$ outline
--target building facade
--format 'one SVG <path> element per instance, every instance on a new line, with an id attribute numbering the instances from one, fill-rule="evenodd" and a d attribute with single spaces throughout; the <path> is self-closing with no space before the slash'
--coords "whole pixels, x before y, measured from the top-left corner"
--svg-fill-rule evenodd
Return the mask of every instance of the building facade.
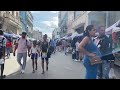
<path id="1" fill-rule="evenodd" d="M 65 35 L 76 32 L 81 33 L 83 33 L 86 27 L 91 24 L 94 25 L 95 25 L 96 29 L 97 28 L 100 26 L 105 26 L 106 28 L 110 26 L 119 20 L 120 20 L 120 11 L 60 11 L 59 14 L 59 22 L 58 26 L 59 26 L 61 32 L 60 33 L 61 37 L 63 37 Z"/>
<path id="2" fill-rule="evenodd" d="M 26 16 L 27 28 L 28 37 L 33 37 L 33 33 L 32 35 L 33 31 L 33 17 L 31 12 L 30 11 L 26 11 Z"/>
<path id="3" fill-rule="evenodd" d="M 41 32 L 38 30 L 34 30 L 32 34 L 33 34 L 33 38 L 37 40 L 42 40 L 42 32 Z"/>
<path id="4" fill-rule="evenodd" d="M 22 28 L 20 20 L 19 11 L 0 11 L 0 16 L 2 21 L 1 22 L 1 30 L 2 28 L 5 32 L 10 33 L 20 34 L 22 32 Z"/>
<path id="5" fill-rule="evenodd" d="M 22 31 L 23 31 L 28 32 L 26 31 L 27 29 L 26 15 L 26 11 L 20 11 L 20 19 L 22 27 Z"/>
<path id="6" fill-rule="evenodd" d="M 74 32 L 83 33 L 84 31 L 84 30 L 85 25 L 86 21 L 87 16 L 86 18 L 87 15 L 87 11 L 74 11 L 74 20 L 72 24 L 72 28 L 74 29 Z"/>
<path id="7" fill-rule="evenodd" d="M 52 33 L 52 39 L 56 39 L 60 38 L 60 32 L 59 28 L 55 28 Z"/>
<path id="8" fill-rule="evenodd" d="M 59 11 L 58 17 L 59 23 L 58 25 L 60 29 L 60 37 L 62 37 L 66 35 L 67 33 L 67 24 L 68 16 L 68 12 L 66 11 Z"/>
<path id="9" fill-rule="evenodd" d="M 67 28 L 68 26 L 67 30 L 67 34 L 71 34 L 74 33 L 74 29 L 72 28 L 72 24 L 74 20 L 74 11 L 68 11 L 68 15 Z"/>

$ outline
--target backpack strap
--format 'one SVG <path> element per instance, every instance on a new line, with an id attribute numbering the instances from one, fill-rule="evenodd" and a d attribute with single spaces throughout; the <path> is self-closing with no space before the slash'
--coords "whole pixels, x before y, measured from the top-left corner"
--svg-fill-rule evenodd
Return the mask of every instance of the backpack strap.
<path id="1" fill-rule="evenodd" d="M 2 48 L 3 46 L 3 42 L 5 38 L 3 36 L 2 41 Z"/>

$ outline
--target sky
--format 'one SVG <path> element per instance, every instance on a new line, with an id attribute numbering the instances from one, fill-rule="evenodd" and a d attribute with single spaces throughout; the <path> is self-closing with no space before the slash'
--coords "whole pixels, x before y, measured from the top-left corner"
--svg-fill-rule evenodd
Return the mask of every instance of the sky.
<path id="1" fill-rule="evenodd" d="M 58 11 L 31 11 L 31 12 L 33 16 L 33 28 L 34 30 L 38 30 L 42 32 L 44 36 L 45 33 L 46 34 L 50 37 L 52 37 L 52 32 L 54 29 L 54 28 L 58 27 Z"/>

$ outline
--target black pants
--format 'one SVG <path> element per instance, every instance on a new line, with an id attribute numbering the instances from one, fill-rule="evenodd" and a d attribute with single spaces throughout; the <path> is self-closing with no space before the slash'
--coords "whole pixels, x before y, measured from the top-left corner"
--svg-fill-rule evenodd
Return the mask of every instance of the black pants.
<path id="1" fill-rule="evenodd" d="M 79 51 L 76 51 L 76 59 L 79 60 Z"/>
<path id="2" fill-rule="evenodd" d="M 4 64 L 1 64 L 1 76 L 3 76 L 4 68 Z"/>

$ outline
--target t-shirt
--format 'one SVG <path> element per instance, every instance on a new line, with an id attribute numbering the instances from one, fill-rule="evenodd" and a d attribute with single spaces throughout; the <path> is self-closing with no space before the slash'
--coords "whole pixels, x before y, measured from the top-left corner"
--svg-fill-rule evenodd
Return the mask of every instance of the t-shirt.
<path id="1" fill-rule="evenodd" d="M 38 46 L 34 47 L 32 45 L 31 52 L 32 53 L 38 53 L 39 49 L 38 50 Z"/>
<path id="2" fill-rule="evenodd" d="M 47 52 L 48 48 L 48 42 L 42 42 L 42 47 L 41 45 L 42 51 L 43 52 Z"/>
<path id="3" fill-rule="evenodd" d="M 51 40 L 50 42 L 50 46 L 55 47 L 55 41 Z"/>
<path id="4" fill-rule="evenodd" d="M 79 51 L 78 47 L 79 49 L 79 42 L 76 42 L 75 46 L 76 44 L 76 51 Z"/>
<path id="5" fill-rule="evenodd" d="M 6 38 L 2 35 L 0 35 L 0 41 L 2 38 L 3 40 L 3 46 L 6 46 Z M 3 39 L 3 38 L 4 38 L 5 39 Z"/>
<path id="6" fill-rule="evenodd" d="M 12 42 L 8 41 L 6 43 L 6 47 L 12 47 Z"/>
<path id="7" fill-rule="evenodd" d="M 15 42 L 19 44 L 18 45 L 17 53 L 23 53 L 27 52 L 27 46 L 29 46 L 30 45 L 28 40 L 26 39 L 21 38 L 19 39 Z M 26 40 L 27 40 L 27 41 L 26 42 Z"/>

